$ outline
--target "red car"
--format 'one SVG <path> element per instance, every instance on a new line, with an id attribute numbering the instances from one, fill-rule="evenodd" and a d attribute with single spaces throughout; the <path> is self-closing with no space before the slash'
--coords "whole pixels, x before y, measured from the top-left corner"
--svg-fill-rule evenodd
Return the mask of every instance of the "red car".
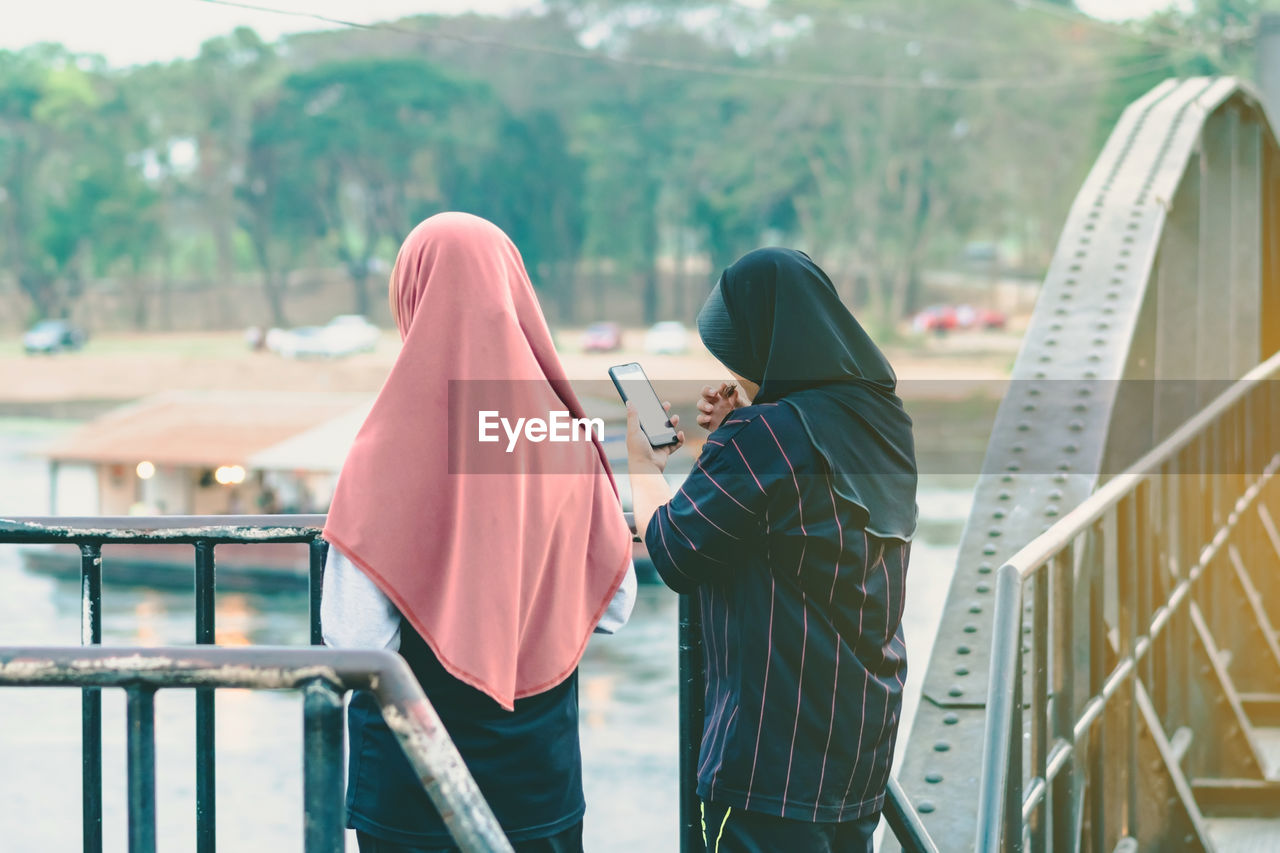
<path id="1" fill-rule="evenodd" d="M 584 332 L 582 347 L 584 352 L 612 352 L 621 349 L 621 330 L 618 324 L 610 322 L 601 322 L 590 325 Z"/>

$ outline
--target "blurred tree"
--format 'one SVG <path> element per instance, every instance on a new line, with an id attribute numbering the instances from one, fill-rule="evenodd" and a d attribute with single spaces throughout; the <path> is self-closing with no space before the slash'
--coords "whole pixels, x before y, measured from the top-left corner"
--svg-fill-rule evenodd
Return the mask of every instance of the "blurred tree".
<path id="1" fill-rule="evenodd" d="M 446 146 L 444 161 L 458 165 L 440 172 L 441 202 L 446 207 L 469 211 L 489 219 L 505 231 L 520 250 L 534 284 L 554 298 L 560 322 L 573 322 L 577 314 L 576 267 L 584 237 L 584 171 L 582 162 L 568 151 L 566 135 L 556 115 L 542 110 L 526 117 L 504 116 L 494 140 L 494 151 L 457 150 L 457 142 Z M 471 148 L 470 140 L 461 140 L 463 147 Z"/>
<path id="2" fill-rule="evenodd" d="M 249 28 L 239 27 L 229 35 L 205 41 L 193 62 L 181 64 L 174 70 L 185 78 L 184 87 L 192 101 L 190 127 L 196 141 L 197 155 L 197 193 L 208 230 L 214 242 L 217 279 L 225 286 L 231 286 L 237 267 L 233 240 L 237 225 L 237 189 L 244 179 L 255 99 L 272 90 L 283 72 L 274 49 Z"/>
<path id="3" fill-rule="evenodd" d="M 410 59 L 374 59 L 321 65 L 286 77 L 274 105 L 257 114 L 254 139 L 278 148 L 269 168 L 281 173 L 274 178 L 288 188 L 282 200 L 286 217 L 317 217 L 323 237 L 352 280 L 356 313 L 370 313 L 368 282 L 380 243 L 399 241 L 423 212 L 439 209 L 444 175 L 464 164 L 444 161 L 446 153 L 461 158 L 492 149 L 501 107 L 485 87 L 451 78 L 426 62 Z M 254 180 L 267 178 L 260 167 Z M 267 157 L 260 147 L 255 156 Z"/>
<path id="4" fill-rule="evenodd" d="M 56 48 L 42 47 L 18 53 L 0 52 L 0 174 L 3 178 L 3 202 L 0 212 L 4 225 L 6 258 L 22 291 L 29 297 L 37 317 L 65 317 L 85 290 L 86 263 L 95 253 L 102 262 L 132 255 L 139 267 L 152 246 L 156 231 L 152 213 L 153 197 L 144 184 L 127 104 L 120 98 L 112 80 L 91 70 L 82 70 L 73 57 Z"/>

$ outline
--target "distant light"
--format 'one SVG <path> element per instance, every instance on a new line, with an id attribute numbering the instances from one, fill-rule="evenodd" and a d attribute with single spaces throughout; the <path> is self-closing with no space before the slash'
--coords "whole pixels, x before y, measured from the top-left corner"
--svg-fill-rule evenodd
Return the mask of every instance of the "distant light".
<path id="1" fill-rule="evenodd" d="M 152 462 L 143 460 L 136 467 L 136 471 L 137 477 L 143 480 L 149 480 L 156 474 L 156 468 Z"/>
<path id="2" fill-rule="evenodd" d="M 216 481 L 222 485 L 233 485 L 242 483 L 245 478 L 245 471 L 243 467 L 238 465 L 232 466 L 222 466 L 216 469 L 214 476 Z"/>

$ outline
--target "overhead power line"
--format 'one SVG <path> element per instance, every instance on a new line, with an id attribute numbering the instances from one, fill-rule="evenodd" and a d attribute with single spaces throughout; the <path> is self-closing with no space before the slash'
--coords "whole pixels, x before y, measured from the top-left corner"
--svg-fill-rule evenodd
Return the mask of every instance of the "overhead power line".
<path id="1" fill-rule="evenodd" d="M 1004 78 L 950 78 L 930 76 L 926 73 L 917 78 L 830 74 L 818 72 L 792 71 L 608 54 L 604 52 L 506 40 L 439 30 L 414 29 L 387 23 L 363 23 L 311 12 L 273 7 L 235 0 L 195 0 L 208 4 L 305 19 L 327 24 L 361 30 L 397 33 L 419 39 L 450 41 L 476 46 L 551 56 L 601 64 L 662 70 L 683 73 L 809 85 L 867 89 L 967 91 L 1022 90 L 1100 84 L 1144 75 L 1168 67 L 1167 59 L 1161 58 L 1115 70 L 1041 76 L 1026 75 Z"/>

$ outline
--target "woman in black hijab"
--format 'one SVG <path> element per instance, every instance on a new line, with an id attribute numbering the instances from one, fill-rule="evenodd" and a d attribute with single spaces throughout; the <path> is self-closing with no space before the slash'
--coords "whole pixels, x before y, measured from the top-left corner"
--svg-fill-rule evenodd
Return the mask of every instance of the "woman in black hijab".
<path id="1" fill-rule="evenodd" d="M 745 256 L 725 271 L 697 319 L 705 345 L 735 377 L 742 391 L 704 389 L 699 422 L 712 431 L 692 473 L 673 497 L 660 473 L 671 451 L 651 448 L 629 411 L 628 450 L 637 523 L 659 574 L 673 590 L 696 594 L 701 608 L 706 686 L 704 730 L 698 773 L 706 845 L 711 851 L 870 851 L 893 757 L 907 663 L 901 624 L 910 541 L 916 525 L 916 474 L 911 422 L 895 392 L 896 378 L 886 359 L 840 300 L 829 278 L 806 254 L 786 249 L 760 249 Z"/>

